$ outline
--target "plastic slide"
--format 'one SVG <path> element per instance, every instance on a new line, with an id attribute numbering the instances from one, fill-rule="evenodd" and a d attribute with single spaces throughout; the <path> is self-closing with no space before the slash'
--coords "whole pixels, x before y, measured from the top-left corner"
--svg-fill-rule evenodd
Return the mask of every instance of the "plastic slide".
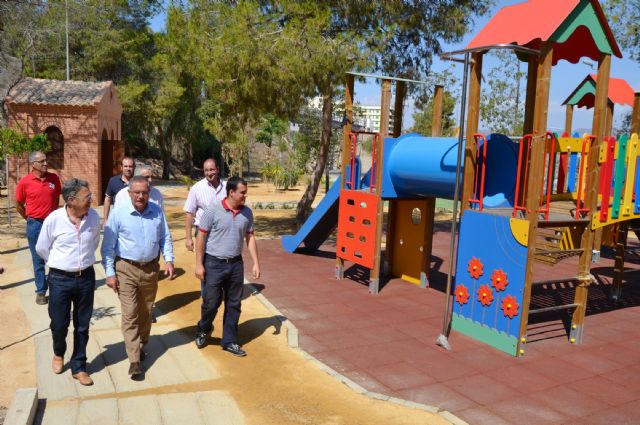
<path id="1" fill-rule="evenodd" d="M 336 227 L 338 222 L 339 199 L 341 184 L 340 176 L 331 187 L 329 191 L 295 235 L 284 235 L 280 241 L 285 251 L 292 253 L 302 244 L 309 250 L 314 250 L 318 249 Z M 367 188 L 370 176 L 370 169 L 362 178 L 359 188 Z"/>

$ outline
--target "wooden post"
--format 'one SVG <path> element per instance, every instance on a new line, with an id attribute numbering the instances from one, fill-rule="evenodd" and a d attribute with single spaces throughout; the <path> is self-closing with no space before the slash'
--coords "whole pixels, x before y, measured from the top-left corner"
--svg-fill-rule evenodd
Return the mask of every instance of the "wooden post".
<path id="1" fill-rule="evenodd" d="M 443 103 L 443 85 L 436 85 L 434 88 L 433 102 L 432 119 L 432 136 L 434 137 L 441 136 L 442 132 L 442 125 Z"/>
<path id="2" fill-rule="evenodd" d="M 343 126 L 343 140 L 342 149 L 341 172 L 341 185 L 344 187 L 346 176 L 346 169 L 350 161 L 350 147 L 351 141 L 349 135 L 352 129 L 353 113 L 354 87 L 354 75 L 350 74 L 347 74 L 345 89 L 345 111 L 346 121 Z M 343 279 L 344 275 L 344 260 L 336 255 L 335 275 L 337 279 Z"/>
<path id="3" fill-rule="evenodd" d="M 572 120 L 574 108 L 574 105 L 571 105 L 567 104 L 566 107 L 565 129 L 565 131 L 570 138 L 572 134 Z"/>
<path id="4" fill-rule="evenodd" d="M 392 136 L 396 138 L 401 136 L 402 131 L 403 109 L 406 92 L 406 83 L 403 81 L 396 81 L 396 87 L 394 103 L 394 119 Z"/>
<path id="5" fill-rule="evenodd" d="M 620 299 L 622 290 L 622 282 L 624 275 L 625 252 L 627 244 L 627 239 L 629 228 L 629 221 L 624 221 L 617 224 L 617 232 L 615 242 L 615 247 L 616 249 L 615 256 L 613 286 L 611 293 L 611 298 L 616 301 Z"/>
<path id="6" fill-rule="evenodd" d="M 524 355 L 524 346 L 526 339 L 535 256 L 539 201 L 542 189 L 540 183 L 543 179 L 544 171 L 545 136 L 547 121 L 551 72 L 552 66 L 553 50 L 550 44 L 545 42 L 542 46 L 540 56 L 537 61 L 535 89 L 532 120 L 533 126 L 529 132 L 533 131 L 538 135 L 532 139 L 531 155 L 525 203 L 526 209 L 526 218 L 529 222 L 528 243 L 528 249 L 522 306 L 522 310 L 517 351 L 518 356 Z M 527 87 L 531 88 L 532 84 L 528 83 Z M 528 101 L 530 96 L 528 91 L 527 95 Z"/>
<path id="7" fill-rule="evenodd" d="M 633 134 L 633 133 L 640 134 L 640 92 L 636 92 L 634 95 L 634 101 L 632 114 L 631 121 L 631 128 L 630 133 Z"/>
<path id="8" fill-rule="evenodd" d="M 374 262 L 374 266 L 370 273 L 369 288 L 369 293 L 376 294 L 379 292 L 379 283 L 381 267 L 381 251 L 382 235 L 384 216 L 384 203 L 382 199 L 382 175 L 384 152 L 384 138 L 388 136 L 390 109 L 391 87 L 391 80 L 385 79 L 382 82 L 381 108 L 380 125 L 380 142 L 377 151 L 376 184 L 376 193 L 378 197 L 378 207 L 376 223 L 375 251 Z"/>
<path id="9" fill-rule="evenodd" d="M 472 195 L 475 171 L 476 159 L 476 149 L 474 135 L 478 131 L 480 112 L 480 105 L 481 87 L 482 71 L 483 53 L 475 52 L 471 54 L 473 61 L 470 68 L 468 106 L 466 126 L 466 136 L 464 160 L 463 182 L 460 211 L 462 215 L 465 210 L 469 208 L 469 200 Z"/>
<path id="10" fill-rule="evenodd" d="M 385 251 L 383 269 L 383 273 L 390 273 L 391 267 L 391 263 L 393 256 L 394 225 L 397 206 L 395 198 L 388 201 L 387 223 L 387 227 Z M 394 112 L 393 135 L 395 138 L 400 137 L 402 130 L 403 109 L 406 92 L 406 83 L 403 81 L 397 81 L 394 102 Z M 382 137 L 380 141 L 382 144 Z"/>
<path id="11" fill-rule="evenodd" d="M 598 161 L 600 147 L 603 143 L 605 136 L 609 80 L 611 61 L 611 55 L 604 55 L 599 59 L 592 130 L 596 138 L 590 147 L 588 159 L 585 189 L 585 207 L 589 209 L 589 213 L 592 218 L 596 215 L 599 174 L 599 166 Z M 594 248 L 595 231 L 587 225 L 582 235 L 580 246 L 583 250 L 579 260 L 578 278 L 580 282 L 576 288 L 574 303 L 580 305 L 573 311 L 570 338 L 571 343 L 581 343 L 584 329 L 584 320 L 588 295 L 588 288 L 591 282 L 590 272 L 592 261 L 592 252 Z"/>
<path id="12" fill-rule="evenodd" d="M 613 136 L 612 131 L 613 131 L 613 127 L 614 111 L 615 106 L 613 102 L 608 101 L 607 103 L 606 116 L 606 124 L 605 136 Z"/>
<path id="13" fill-rule="evenodd" d="M 538 65 L 538 56 L 534 55 L 529 55 L 528 62 L 528 70 L 526 94 L 524 119 L 523 128 L 523 134 L 529 134 L 533 132 L 533 124 L 535 108 L 536 92 Z"/>

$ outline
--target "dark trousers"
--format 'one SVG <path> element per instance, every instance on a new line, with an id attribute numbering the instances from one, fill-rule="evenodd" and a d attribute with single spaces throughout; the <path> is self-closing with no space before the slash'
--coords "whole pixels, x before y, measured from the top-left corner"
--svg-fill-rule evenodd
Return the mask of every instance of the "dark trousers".
<path id="1" fill-rule="evenodd" d="M 223 300 L 225 304 L 221 345 L 225 346 L 237 342 L 238 324 L 240 318 L 244 279 L 244 265 L 242 260 L 231 263 L 220 262 L 209 255 L 205 255 L 205 273 L 203 299 L 201 310 L 201 319 L 198 323 L 199 329 L 207 333 L 211 332 L 214 319 Z"/>
<path id="2" fill-rule="evenodd" d="M 42 220 L 30 218 L 27 218 L 26 233 L 29 247 L 31 254 L 35 280 L 36 289 L 36 293 L 46 294 L 47 289 L 47 283 L 45 277 L 45 261 L 36 253 L 36 245 L 42 226 Z"/>
<path id="3" fill-rule="evenodd" d="M 67 347 L 66 339 L 71 316 L 74 324 L 73 351 L 70 362 L 71 369 L 74 374 L 86 370 L 86 348 L 89 338 L 89 331 L 90 321 L 93 309 L 95 282 L 95 273 L 92 266 L 79 277 L 73 277 L 51 270 L 48 276 L 49 290 L 50 290 L 48 310 L 51 321 L 50 327 L 53 341 L 53 351 L 56 356 L 64 356 Z"/>

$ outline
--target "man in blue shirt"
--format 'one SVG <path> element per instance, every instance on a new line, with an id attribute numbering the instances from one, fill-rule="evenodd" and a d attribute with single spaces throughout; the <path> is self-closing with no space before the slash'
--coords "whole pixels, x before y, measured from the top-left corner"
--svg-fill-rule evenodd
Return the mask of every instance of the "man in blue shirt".
<path id="1" fill-rule="evenodd" d="M 143 348 L 148 342 L 152 320 L 151 311 L 158 290 L 159 255 L 162 254 L 165 262 L 165 273 L 171 280 L 174 274 L 172 238 L 162 209 L 149 201 L 150 187 L 145 177 L 137 176 L 132 178 L 128 188 L 131 202 L 113 210 L 105 227 L 101 253 L 106 274 L 106 284 L 118 294 L 121 303 L 122 317 L 122 327 L 127 355 L 130 362 L 129 374 L 136 380 L 144 376 L 141 363 L 146 357 Z"/>

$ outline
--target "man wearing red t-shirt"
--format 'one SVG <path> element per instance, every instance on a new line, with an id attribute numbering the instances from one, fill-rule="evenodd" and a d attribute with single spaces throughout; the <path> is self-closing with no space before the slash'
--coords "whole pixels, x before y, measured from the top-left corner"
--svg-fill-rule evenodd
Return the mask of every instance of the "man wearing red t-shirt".
<path id="1" fill-rule="evenodd" d="M 26 233 L 33 263 L 36 289 L 36 303 L 40 305 L 47 304 L 46 292 L 48 288 L 45 277 L 45 262 L 37 253 L 35 249 L 44 219 L 52 212 L 58 208 L 61 191 L 60 179 L 56 174 L 47 172 L 47 160 L 44 152 L 36 151 L 29 154 L 29 161 L 31 168 L 31 172 L 19 181 L 16 188 L 16 208 L 18 212 L 27 222 Z"/>

